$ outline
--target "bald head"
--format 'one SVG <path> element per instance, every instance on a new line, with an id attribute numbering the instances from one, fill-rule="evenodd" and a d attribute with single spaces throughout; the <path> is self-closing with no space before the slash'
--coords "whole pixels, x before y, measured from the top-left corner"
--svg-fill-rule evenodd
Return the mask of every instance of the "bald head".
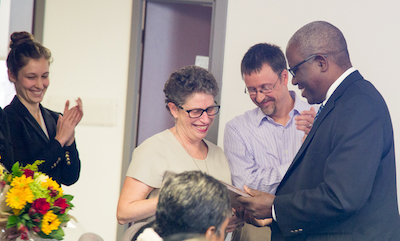
<path id="1" fill-rule="evenodd" d="M 291 38 L 288 43 L 287 48 L 288 48 L 292 45 L 296 45 L 299 52 L 304 58 L 316 53 L 327 54 L 340 68 L 344 70 L 348 69 L 351 65 L 346 41 L 342 33 L 338 28 L 327 22 L 321 21 L 316 21 L 308 24 L 299 29 Z"/>

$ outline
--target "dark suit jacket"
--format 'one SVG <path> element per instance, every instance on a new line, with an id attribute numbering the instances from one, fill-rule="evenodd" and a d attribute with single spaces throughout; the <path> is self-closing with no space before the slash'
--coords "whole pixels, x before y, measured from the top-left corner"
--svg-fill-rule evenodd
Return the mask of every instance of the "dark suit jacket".
<path id="1" fill-rule="evenodd" d="M 13 154 L 10 136 L 9 126 L 4 110 L 0 108 L 0 163 L 9 162 L 13 160 Z"/>
<path id="2" fill-rule="evenodd" d="M 59 183 L 70 185 L 74 183 L 78 180 L 80 172 L 80 161 L 75 142 L 70 147 L 62 147 L 58 141 L 54 139 L 56 134 L 56 127 L 58 118 L 60 114 L 49 110 L 40 105 L 40 107 L 49 137 L 48 139 L 40 126 L 24 105 L 19 100 L 15 95 L 12 102 L 4 109 L 8 118 L 14 154 L 14 160 L 9 162 L 5 162 L 6 168 L 10 170 L 12 166 L 15 162 L 19 161 L 21 165 L 31 164 L 37 160 L 42 160 L 46 161 L 39 166 L 39 171 L 47 174 Z"/>
<path id="3" fill-rule="evenodd" d="M 309 134 L 288 170 L 277 190 L 274 205 L 277 221 L 272 224 L 272 240 L 338 240 L 342 241 L 353 240 L 400 240 L 400 220 L 398 212 L 394 144 L 392 125 L 388 109 L 383 98 L 371 83 L 363 79 L 359 72 L 355 71 L 346 78 L 334 92 L 322 110 Z"/>

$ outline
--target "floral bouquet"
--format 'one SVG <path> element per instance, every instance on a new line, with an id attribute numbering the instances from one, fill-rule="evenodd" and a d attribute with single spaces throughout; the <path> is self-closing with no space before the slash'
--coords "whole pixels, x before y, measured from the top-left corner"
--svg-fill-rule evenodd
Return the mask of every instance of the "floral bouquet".
<path id="1" fill-rule="evenodd" d="M 14 164 L 10 173 L 0 164 L 0 226 L 4 231 L 0 240 L 7 240 L 11 237 L 19 237 L 24 240 L 28 240 L 30 234 L 35 234 L 42 238 L 62 240 L 64 235 L 63 227 L 71 219 L 67 212 L 74 206 L 70 203 L 74 196 L 63 194 L 63 191 L 59 184 L 47 175 L 38 171 L 38 166 L 44 161 L 37 161 L 33 164 L 30 164 L 24 167 L 20 167 L 19 162 Z"/>

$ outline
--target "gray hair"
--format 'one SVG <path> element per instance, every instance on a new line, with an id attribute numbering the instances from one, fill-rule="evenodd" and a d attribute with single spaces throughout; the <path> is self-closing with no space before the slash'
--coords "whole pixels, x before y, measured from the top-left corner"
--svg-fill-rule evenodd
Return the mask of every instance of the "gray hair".
<path id="1" fill-rule="evenodd" d="M 211 94 L 215 98 L 219 92 L 219 88 L 217 83 L 213 75 L 205 69 L 203 68 L 191 65 L 184 67 L 179 70 L 173 72 L 165 84 L 164 88 L 165 98 L 166 96 L 165 102 L 167 105 L 166 107 L 169 111 L 168 103 L 171 102 L 178 106 L 182 106 L 192 94 L 197 93 L 202 93 Z"/>
<path id="2" fill-rule="evenodd" d="M 156 212 L 156 218 L 154 226 L 154 230 L 162 237 L 166 237 L 173 234 L 182 233 L 192 233 L 205 234 L 208 228 L 212 226 L 216 227 L 216 234 L 221 236 L 221 226 L 231 213 L 229 198 L 227 188 L 221 182 L 210 176 L 199 171 L 188 171 L 168 177 L 164 183 L 160 191 Z"/>
<path id="3" fill-rule="evenodd" d="M 300 53 L 304 58 L 317 53 L 323 54 L 327 54 L 339 67 L 343 68 L 347 68 L 351 65 L 346 41 L 343 34 L 338 28 L 331 24 L 327 22 L 323 21 L 316 21 L 308 24 L 299 29 L 291 38 L 288 43 L 288 46 L 293 45 L 297 45 Z"/>

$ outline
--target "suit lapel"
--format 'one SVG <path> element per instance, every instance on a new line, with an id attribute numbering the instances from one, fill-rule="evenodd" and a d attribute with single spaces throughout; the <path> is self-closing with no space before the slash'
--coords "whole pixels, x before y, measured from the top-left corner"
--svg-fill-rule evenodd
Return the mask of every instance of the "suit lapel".
<path id="1" fill-rule="evenodd" d="M 54 137 L 56 133 L 56 125 L 54 125 L 54 118 L 53 118 L 48 110 L 42 107 L 42 105 L 40 105 L 40 107 L 42 114 L 47 130 L 49 137 Z"/>
<path id="2" fill-rule="evenodd" d="M 15 110 L 21 118 L 25 120 L 28 126 L 30 126 L 33 131 L 37 133 L 40 138 L 41 139 L 46 143 L 50 142 L 49 141 L 49 140 L 43 131 L 41 127 L 30 113 L 26 107 L 19 101 L 18 97 L 15 96 L 11 104 L 9 105 L 13 105 Z"/>
<path id="3" fill-rule="evenodd" d="M 295 167 L 297 163 L 301 162 L 303 154 L 307 149 L 314 136 L 320 125 L 326 117 L 331 112 L 335 105 L 336 101 L 352 83 L 363 78 L 358 71 L 355 71 L 346 77 L 333 93 L 327 102 L 325 106 L 321 111 L 305 141 L 304 142 L 301 147 L 287 171 L 281 183 L 278 187 L 279 188 L 290 174 Z"/>

